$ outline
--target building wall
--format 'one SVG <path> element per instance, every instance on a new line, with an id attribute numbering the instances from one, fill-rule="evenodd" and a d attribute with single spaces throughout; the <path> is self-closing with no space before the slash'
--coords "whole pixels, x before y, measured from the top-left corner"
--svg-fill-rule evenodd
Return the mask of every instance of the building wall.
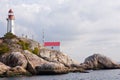
<path id="1" fill-rule="evenodd" d="M 15 23 L 14 25 L 14 20 L 11 20 L 11 26 L 12 32 L 14 35 L 15 32 L 14 31 Z"/>
<path id="2" fill-rule="evenodd" d="M 14 34 L 14 28 L 15 24 L 14 26 L 14 20 L 7 19 L 7 32 L 10 32 Z"/>
<path id="3" fill-rule="evenodd" d="M 60 51 L 60 46 L 45 46 L 46 48 L 54 50 Z"/>

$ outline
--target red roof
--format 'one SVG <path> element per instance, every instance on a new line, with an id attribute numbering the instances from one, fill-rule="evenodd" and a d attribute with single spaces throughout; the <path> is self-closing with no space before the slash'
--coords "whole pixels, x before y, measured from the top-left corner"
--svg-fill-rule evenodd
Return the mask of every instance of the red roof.
<path id="1" fill-rule="evenodd" d="M 44 42 L 44 46 L 60 46 L 60 42 Z"/>
<path id="2" fill-rule="evenodd" d="M 11 9 L 7 12 L 12 13 L 13 13 L 13 10 Z"/>

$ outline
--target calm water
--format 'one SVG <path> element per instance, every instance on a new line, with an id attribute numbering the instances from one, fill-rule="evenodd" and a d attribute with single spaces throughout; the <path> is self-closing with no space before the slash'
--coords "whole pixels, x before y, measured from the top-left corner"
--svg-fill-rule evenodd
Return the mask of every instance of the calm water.
<path id="1" fill-rule="evenodd" d="M 9 78 L 0 78 L 0 80 L 120 80 L 120 69 L 118 70 L 104 70 L 92 71 L 88 71 L 91 73 L 72 73 L 61 75 L 55 75 L 53 76 L 54 75 L 48 76 L 39 76 L 27 77 L 23 77 Z"/>

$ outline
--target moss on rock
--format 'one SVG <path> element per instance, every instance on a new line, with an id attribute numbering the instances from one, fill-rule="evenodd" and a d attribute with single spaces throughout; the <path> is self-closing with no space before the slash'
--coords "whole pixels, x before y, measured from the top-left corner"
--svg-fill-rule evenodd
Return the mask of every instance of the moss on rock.
<path id="1" fill-rule="evenodd" d="M 0 54 L 6 53 L 9 52 L 10 49 L 9 48 L 7 44 L 3 43 L 1 44 L 0 45 Z"/>

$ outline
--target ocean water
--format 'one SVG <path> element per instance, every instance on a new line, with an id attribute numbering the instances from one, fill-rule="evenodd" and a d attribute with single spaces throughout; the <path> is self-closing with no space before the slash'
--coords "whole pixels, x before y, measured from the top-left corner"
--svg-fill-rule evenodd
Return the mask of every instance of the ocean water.
<path id="1" fill-rule="evenodd" d="M 89 71 L 91 73 L 71 73 L 60 75 L 45 75 L 39 76 L 25 77 L 18 77 L 4 78 L 0 78 L 0 80 L 120 80 L 120 69 L 115 69 L 117 70 L 103 70 Z"/>

